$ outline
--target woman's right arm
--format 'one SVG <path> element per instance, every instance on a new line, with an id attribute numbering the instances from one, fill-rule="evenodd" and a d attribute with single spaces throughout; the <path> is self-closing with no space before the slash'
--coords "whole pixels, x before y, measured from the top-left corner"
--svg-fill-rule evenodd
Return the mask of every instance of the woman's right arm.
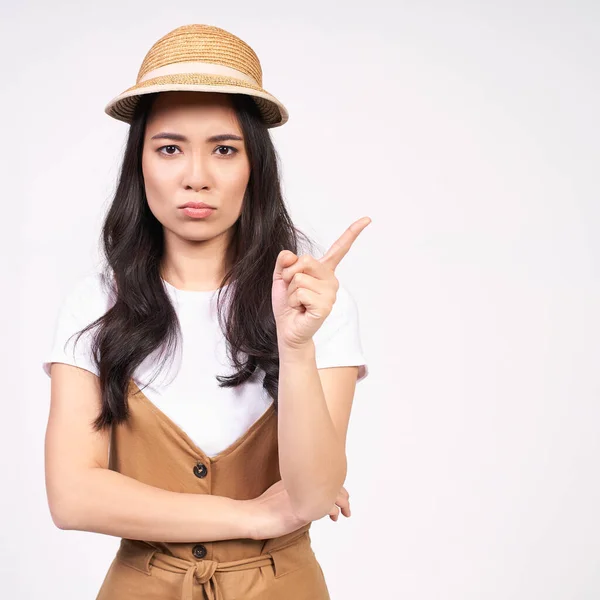
<path id="1" fill-rule="evenodd" d="M 97 376 L 84 369 L 61 363 L 51 363 L 51 404 L 45 440 L 45 470 L 47 498 L 53 521 L 59 528 L 94 532 L 133 539 L 174 542 L 192 542 L 254 537 L 253 520 L 255 513 L 252 503 L 215 495 L 172 492 L 151 486 L 117 472 L 108 469 L 110 428 L 95 433 L 91 424 L 99 413 L 101 404 L 100 386 Z"/>

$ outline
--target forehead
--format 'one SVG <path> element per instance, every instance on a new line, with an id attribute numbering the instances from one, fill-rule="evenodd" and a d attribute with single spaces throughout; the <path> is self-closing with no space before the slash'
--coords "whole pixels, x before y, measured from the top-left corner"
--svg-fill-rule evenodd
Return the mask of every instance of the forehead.
<path id="1" fill-rule="evenodd" d="M 240 130 L 236 114 L 231 100 L 227 94 L 210 92 L 171 91 L 159 93 L 152 106 L 147 121 L 147 131 L 150 132 L 156 129 L 168 127 L 173 128 L 198 130 L 203 132 L 216 127 L 227 127 L 239 133 Z"/>

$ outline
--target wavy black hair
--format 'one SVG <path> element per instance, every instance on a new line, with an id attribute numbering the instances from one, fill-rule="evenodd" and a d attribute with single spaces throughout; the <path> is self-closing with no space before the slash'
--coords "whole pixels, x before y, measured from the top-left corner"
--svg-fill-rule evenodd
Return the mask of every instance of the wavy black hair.
<path id="1" fill-rule="evenodd" d="M 157 352 L 160 359 L 176 349 L 181 333 L 178 318 L 162 279 L 160 270 L 164 246 L 163 227 L 148 208 L 142 171 L 142 152 L 148 114 L 158 93 L 140 96 L 130 127 L 115 193 L 102 227 L 102 247 L 105 263 L 103 279 L 110 282 L 114 302 L 105 314 L 79 331 L 76 343 L 85 332 L 94 329 L 91 345 L 92 356 L 98 368 L 102 397 L 101 412 L 92 424 L 96 431 L 128 419 L 127 390 L 132 373 L 149 354 Z M 269 132 L 252 97 L 241 94 L 229 94 L 244 137 L 251 168 L 240 215 L 236 222 L 227 255 L 228 268 L 217 294 L 218 319 L 227 343 L 227 352 L 235 371 L 228 376 L 215 375 L 221 387 L 234 387 L 244 383 L 260 369 L 264 372 L 263 387 L 277 405 L 279 363 L 276 328 L 271 301 L 272 274 L 277 256 L 284 249 L 299 253 L 315 247 L 314 242 L 294 226 L 285 205 L 281 189 L 279 159 Z"/>

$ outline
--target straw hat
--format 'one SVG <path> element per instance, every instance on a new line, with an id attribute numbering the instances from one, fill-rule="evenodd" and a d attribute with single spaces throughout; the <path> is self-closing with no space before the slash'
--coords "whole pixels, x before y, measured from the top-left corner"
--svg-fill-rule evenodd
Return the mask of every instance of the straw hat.
<path id="1" fill-rule="evenodd" d="M 281 126 L 288 121 L 288 112 L 282 103 L 262 87 L 262 70 L 259 59 L 251 47 L 238 37 L 219 27 L 201 24 L 191 24 L 176 28 L 158 40 L 147 53 L 139 70 L 135 84 L 111 100 L 105 107 L 105 113 L 114 118 L 130 124 L 139 98 L 142 94 L 178 90 L 247 94 L 253 98 L 268 128 Z"/>

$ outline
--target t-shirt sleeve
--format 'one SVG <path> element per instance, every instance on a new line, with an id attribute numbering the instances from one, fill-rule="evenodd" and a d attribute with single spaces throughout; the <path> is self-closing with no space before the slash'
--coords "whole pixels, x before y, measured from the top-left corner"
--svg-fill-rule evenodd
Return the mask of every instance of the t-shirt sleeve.
<path id="1" fill-rule="evenodd" d="M 101 316 L 105 309 L 102 299 L 99 294 L 98 275 L 93 273 L 76 282 L 66 293 L 63 297 L 54 324 L 53 338 L 47 353 L 43 358 L 42 365 L 44 372 L 50 377 L 50 366 L 53 361 L 73 365 L 87 370 L 99 376 L 99 372 L 92 357 L 91 347 L 92 337 L 96 331 L 96 327 L 87 331 L 78 338 L 78 332 Z"/>
<path id="2" fill-rule="evenodd" d="M 368 376 L 368 366 L 362 347 L 358 309 L 355 301 L 348 289 L 340 282 L 335 302 L 330 313 L 313 337 L 317 368 L 349 366 L 358 366 L 357 383 Z"/>

